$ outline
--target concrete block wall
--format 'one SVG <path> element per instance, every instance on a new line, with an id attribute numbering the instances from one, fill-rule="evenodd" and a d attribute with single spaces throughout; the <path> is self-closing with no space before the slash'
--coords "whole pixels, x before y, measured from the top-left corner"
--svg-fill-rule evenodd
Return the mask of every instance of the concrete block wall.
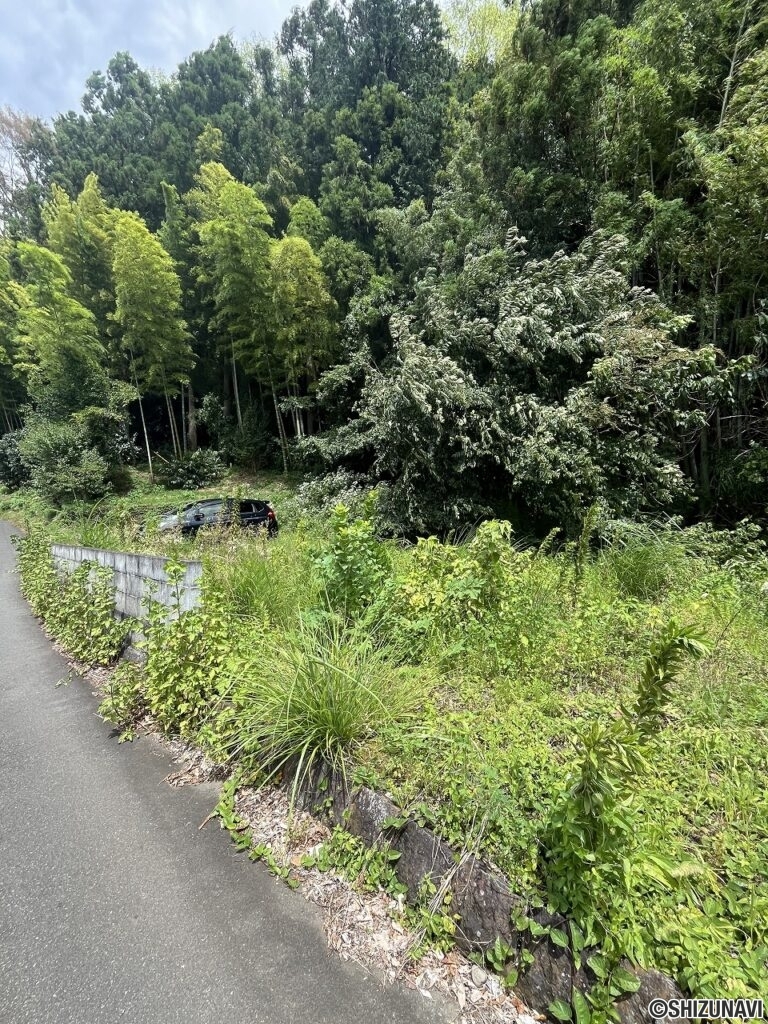
<path id="1" fill-rule="evenodd" d="M 70 573 L 85 561 L 112 569 L 115 589 L 115 611 L 122 617 L 131 617 L 145 620 L 150 596 L 170 609 L 175 601 L 175 587 L 169 583 L 166 570 L 169 560 L 163 557 L 125 553 L 66 545 L 53 545 L 51 550 L 54 561 L 60 571 Z M 188 611 L 200 605 L 202 562 L 188 561 L 182 563 L 185 567 L 185 572 L 179 583 L 180 607 L 182 611 Z"/>

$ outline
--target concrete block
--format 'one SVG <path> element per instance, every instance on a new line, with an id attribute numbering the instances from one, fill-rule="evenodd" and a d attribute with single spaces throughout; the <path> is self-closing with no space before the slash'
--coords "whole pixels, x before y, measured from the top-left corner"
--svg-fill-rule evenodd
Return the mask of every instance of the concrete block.
<path id="1" fill-rule="evenodd" d="M 142 577 L 130 574 L 123 577 L 125 593 L 138 599 L 143 598 L 144 586 L 144 582 Z"/>
<path id="2" fill-rule="evenodd" d="M 141 562 L 140 555 L 130 554 L 125 554 L 125 559 L 123 571 L 127 574 L 136 576 L 141 575 L 140 560 Z"/>
<path id="3" fill-rule="evenodd" d="M 139 598 L 131 595 L 125 597 L 123 607 L 117 610 L 124 616 L 128 616 L 138 618 L 140 618 L 142 614 L 141 602 Z"/>
<path id="4" fill-rule="evenodd" d="M 139 572 L 142 577 L 153 579 L 153 567 L 155 560 L 153 556 L 143 555 L 139 559 Z"/>
<path id="5" fill-rule="evenodd" d="M 197 561 L 186 562 L 187 571 L 184 582 L 186 586 L 191 588 L 195 587 L 199 587 L 202 579 L 203 571 L 203 566 L 201 562 Z"/>
<path id="6" fill-rule="evenodd" d="M 182 592 L 180 606 L 181 611 L 186 613 L 195 609 L 200 605 L 200 591 L 196 588 L 185 588 Z"/>

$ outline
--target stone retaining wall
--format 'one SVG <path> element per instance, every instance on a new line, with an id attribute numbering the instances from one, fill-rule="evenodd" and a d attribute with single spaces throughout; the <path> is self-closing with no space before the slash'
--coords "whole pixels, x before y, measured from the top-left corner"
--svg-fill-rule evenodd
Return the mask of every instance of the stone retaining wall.
<path id="1" fill-rule="evenodd" d="M 131 554 L 104 550 L 57 544 L 50 548 L 57 567 L 62 571 L 71 572 L 84 562 L 90 562 L 112 569 L 115 589 L 115 611 L 120 616 L 145 620 L 150 597 L 169 608 L 175 604 L 177 588 L 169 583 L 166 571 L 169 560 L 158 556 Z M 202 563 L 197 561 L 182 562 L 185 567 L 185 573 L 178 585 L 181 611 L 189 611 L 199 605 L 202 570 Z"/>
<path id="2" fill-rule="evenodd" d="M 558 999 L 570 1004 L 574 989 L 585 994 L 599 981 L 585 963 L 593 950 L 582 951 L 583 966 L 576 968 L 570 951 L 554 944 L 545 936 L 534 940 L 529 931 L 519 932 L 514 922 L 526 909 L 526 901 L 512 891 L 507 880 L 493 867 L 467 851 L 455 851 L 435 833 L 411 820 L 385 795 L 363 787 L 350 789 L 339 774 L 323 769 L 304 777 L 296 795 L 299 806 L 319 816 L 328 815 L 331 820 L 362 840 L 367 847 L 385 845 L 400 854 L 393 867 L 400 882 L 406 886 L 408 902 L 415 902 L 424 879 L 452 894 L 451 908 L 460 918 L 455 936 L 458 947 L 467 953 L 487 951 L 499 937 L 513 950 L 528 949 L 534 961 L 520 976 L 513 990 L 532 1011 L 548 1016 L 548 1007 Z M 655 1024 L 647 1009 L 654 999 L 670 1000 L 684 996 L 674 980 L 655 970 L 641 970 L 624 961 L 623 967 L 635 975 L 640 989 L 618 1000 L 617 1007 L 622 1024 Z M 532 911 L 530 917 L 540 925 L 568 931 L 567 919 L 541 910 Z M 288 765 L 282 784 L 294 787 L 295 766 Z"/>

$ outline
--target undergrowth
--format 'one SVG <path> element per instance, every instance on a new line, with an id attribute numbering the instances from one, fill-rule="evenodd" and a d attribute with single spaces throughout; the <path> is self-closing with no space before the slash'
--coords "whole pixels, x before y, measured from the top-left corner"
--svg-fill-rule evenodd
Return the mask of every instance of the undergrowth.
<path id="1" fill-rule="evenodd" d="M 295 519 L 275 543 L 235 533 L 201 535 L 195 549 L 205 564 L 205 601 L 197 611 L 150 609 L 144 672 L 118 680 L 103 709 L 129 735 L 146 707 L 167 733 L 184 735 L 253 779 L 302 774 L 328 764 L 388 793 L 407 813 L 460 849 L 474 848 L 507 875 L 518 894 L 547 904 L 571 920 L 567 940 L 574 956 L 598 957 L 592 1004 L 577 1009 L 595 1022 L 611 1017 L 611 1001 L 622 985 L 621 959 L 667 971 L 696 996 L 767 994 L 768 922 L 768 563 L 760 536 L 748 523 L 731 532 L 602 522 L 595 512 L 578 542 L 560 547 L 554 534 L 541 547 L 516 543 L 507 524 L 485 523 L 461 545 L 426 539 L 409 548 L 376 540 L 371 503 L 361 502 L 357 519 L 340 507 L 322 524 Z M 51 598 L 51 569 L 32 540 L 20 555 L 25 589 L 37 612 L 73 651 L 82 638 L 71 616 L 86 617 L 92 652 L 110 661 L 122 640 L 105 614 L 109 593 L 94 576 L 90 611 L 83 607 L 84 576 L 63 610 Z M 451 906 L 432 906 L 437 893 L 425 896 L 435 943 L 449 940 Z M 176 557 L 190 552 L 181 542 L 154 541 L 149 517 L 144 519 L 143 545 Z M 113 540 L 130 536 L 117 504 L 103 525 Z M 356 861 L 338 837 L 321 857 Z M 390 884 L 396 863 L 376 862 L 377 884 Z"/>

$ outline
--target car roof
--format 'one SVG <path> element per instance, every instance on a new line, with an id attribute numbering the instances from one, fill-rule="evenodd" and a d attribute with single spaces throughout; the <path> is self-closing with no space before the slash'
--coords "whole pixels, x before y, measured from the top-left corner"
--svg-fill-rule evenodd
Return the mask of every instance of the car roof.
<path id="1" fill-rule="evenodd" d="M 187 504 L 183 507 L 182 511 L 188 511 L 194 508 L 223 504 L 232 501 L 248 502 L 269 505 L 269 500 L 264 498 L 258 498 L 251 496 L 244 496 L 240 498 L 206 498 L 191 502 Z"/>

